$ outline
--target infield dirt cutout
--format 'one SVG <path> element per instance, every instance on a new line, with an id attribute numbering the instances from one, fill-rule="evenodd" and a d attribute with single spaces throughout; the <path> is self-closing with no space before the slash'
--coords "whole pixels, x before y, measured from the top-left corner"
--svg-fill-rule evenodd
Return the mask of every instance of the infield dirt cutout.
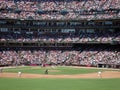
<path id="1" fill-rule="evenodd" d="M 21 77 L 18 77 L 18 74 L 16 73 L 0 73 L 0 78 L 4 77 L 5 79 L 5 77 L 9 78 L 99 78 L 97 73 L 82 74 L 70 75 L 51 75 L 47 74 L 49 75 L 35 74 L 30 74 L 22 73 Z M 120 72 L 118 71 L 106 71 L 102 72 L 102 78 L 120 78 Z"/>

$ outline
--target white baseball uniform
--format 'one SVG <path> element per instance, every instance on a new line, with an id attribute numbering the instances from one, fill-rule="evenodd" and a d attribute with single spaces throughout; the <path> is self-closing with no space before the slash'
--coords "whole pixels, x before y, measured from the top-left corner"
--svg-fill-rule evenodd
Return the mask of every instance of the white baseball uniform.
<path id="1" fill-rule="evenodd" d="M 98 73 L 98 77 L 101 78 L 102 78 L 102 74 L 101 76 L 102 72 L 100 70 Z"/>
<path id="2" fill-rule="evenodd" d="M 23 73 L 19 72 L 18 73 L 18 77 L 21 77 L 21 74 Z"/>

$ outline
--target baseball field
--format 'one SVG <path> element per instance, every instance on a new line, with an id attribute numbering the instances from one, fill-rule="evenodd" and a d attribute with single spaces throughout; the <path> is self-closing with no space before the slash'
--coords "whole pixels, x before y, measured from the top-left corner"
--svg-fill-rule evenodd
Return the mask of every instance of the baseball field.
<path id="1" fill-rule="evenodd" d="M 45 68 L 37 67 L 20 67 L 4 68 L 2 73 L 0 73 L 0 90 L 120 90 L 120 70 L 114 69 L 104 69 L 92 68 L 74 67 L 67 67 L 61 66 L 63 67 L 43 67 Z M 102 78 L 98 77 L 98 72 L 100 71 L 103 73 L 101 74 Z M 21 77 L 18 77 L 18 72 L 22 72 L 22 73 Z M 48 70 L 48 74 L 45 74 L 46 69 Z"/>

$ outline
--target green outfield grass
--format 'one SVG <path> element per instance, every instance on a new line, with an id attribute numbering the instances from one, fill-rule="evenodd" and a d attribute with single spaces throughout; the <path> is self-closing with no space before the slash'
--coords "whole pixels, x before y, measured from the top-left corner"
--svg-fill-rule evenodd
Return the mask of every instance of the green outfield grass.
<path id="1" fill-rule="evenodd" d="M 38 67 L 18 67 L 16 68 L 12 68 L 4 69 L 4 72 L 9 72 L 16 73 L 20 71 L 23 73 L 27 73 L 38 74 L 44 74 L 45 70 L 48 69 L 50 75 L 51 74 L 55 75 L 62 74 L 67 74 L 65 75 L 74 74 L 79 74 L 90 73 L 94 73 L 100 71 L 109 71 L 105 69 L 95 69 L 81 68 L 66 67 L 54 67 L 56 68 L 48 67 L 44 68 Z"/>
<path id="2" fill-rule="evenodd" d="M 0 90 L 120 90 L 120 79 L 24 79 L 18 78 L 20 79 L 8 78 L 0 78 Z"/>
<path id="3" fill-rule="evenodd" d="M 50 79 L 46 78 L 34 79 L 12 78 L 0 78 L 0 90 L 120 90 L 120 78 L 116 79 L 99 79 L 101 78 L 95 79 Z M 45 70 L 47 69 L 49 70 L 49 74 L 79 74 L 88 73 L 92 73 L 100 71 L 108 71 L 108 69 L 95 69 L 81 68 L 67 67 L 61 66 L 63 67 L 53 67 L 55 68 L 47 67 L 43 68 L 39 67 L 31 67 L 27 66 L 29 67 L 22 67 L 10 68 L 4 69 L 4 72 L 9 72 L 18 73 L 16 72 L 21 71 L 23 73 L 27 73 L 40 74 L 44 74 Z M 52 72 L 53 71 L 55 72 Z"/>

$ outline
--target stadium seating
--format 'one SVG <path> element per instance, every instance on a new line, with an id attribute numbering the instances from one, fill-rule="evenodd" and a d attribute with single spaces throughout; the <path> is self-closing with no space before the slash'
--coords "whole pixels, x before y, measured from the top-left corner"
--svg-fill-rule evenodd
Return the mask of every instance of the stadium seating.
<path id="1" fill-rule="evenodd" d="M 120 65 L 120 50 L 118 49 L 110 48 L 106 48 L 102 47 L 98 48 L 93 45 L 92 49 L 91 47 L 81 47 L 76 50 L 74 48 L 70 48 L 70 50 L 58 50 L 58 47 L 56 50 L 52 50 L 34 49 L 24 50 L 22 46 L 12 45 L 17 49 L 9 49 L 9 47 L 6 47 L 9 41 L 11 44 L 11 45 L 17 42 L 20 42 L 20 44 L 23 44 L 23 42 L 29 43 L 30 42 L 36 42 L 45 43 L 43 42 L 52 43 L 74 43 L 75 45 L 84 43 L 84 45 L 89 42 L 94 42 L 98 44 L 105 44 L 103 43 L 116 44 L 113 42 L 116 42 L 120 44 L 120 30 L 119 32 L 120 26 L 119 28 L 120 23 L 118 23 L 117 18 L 119 21 L 120 17 L 120 0 L 0 0 L 0 20 L 2 20 L 7 19 L 11 21 L 8 23 L 0 22 L 0 45 L 7 49 L 3 49 L 0 46 L 0 66 L 9 65 L 19 65 L 26 64 L 28 65 L 33 64 L 40 65 L 44 63 L 47 64 L 52 64 L 56 65 L 60 64 L 65 65 L 83 65 L 87 66 L 89 65 L 96 66 L 100 63 L 114 65 Z M 65 23 L 66 27 L 62 28 L 65 24 L 49 26 L 51 23 L 46 21 L 52 21 L 56 20 L 55 23 L 56 25 L 58 22 L 56 23 L 57 20 L 65 20 Z M 69 20 L 74 20 L 85 21 L 84 24 L 78 25 L 79 28 L 75 25 L 70 24 Z M 25 27 L 28 23 L 23 26 L 21 25 L 23 24 L 17 26 L 17 24 L 13 21 L 11 20 L 15 20 L 29 22 L 29 26 Z M 85 24 L 90 21 L 94 21 L 99 20 L 103 21 L 102 25 L 92 24 L 94 25 Z M 38 21 L 37 25 L 34 21 L 37 21 L 43 20 L 43 21 L 47 22 L 47 25 L 45 25 L 41 26 Z M 105 25 L 105 20 L 112 21 L 111 19 L 115 20 L 117 20 L 112 23 L 112 25 Z M 52 30 L 53 28 L 53 31 L 49 32 L 43 31 L 46 30 Z M 54 30 L 58 30 L 58 32 L 54 34 Z M 74 27 L 74 32 L 69 31 L 71 28 L 71 31 Z M 30 24 L 32 21 L 32 26 L 31 24 L 32 29 L 30 28 Z M 107 27 L 111 26 L 110 29 Z M 35 30 L 32 31 L 33 27 Z M 27 30 L 22 30 L 23 28 Z M 67 32 L 62 32 L 62 31 L 66 31 Z M 57 27 L 58 29 L 55 28 Z M 46 28 L 48 29 L 43 29 Z M 88 30 L 89 32 L 86 31 Z"/>
<path id="2" fill-rule="evenodd" d="M 94 47 L 92 48 L 80 48 L 80 50 L 73 50 L 69 51 L 63 50 L 51 50 L 47 51 L 40 49 L 42 50 L 4 50 L 0 51 L 0 65 L 14 65 L 29 64 L 27 63 L 32 64 L 34 64 L 41 65 L 42 63 L 58 65 L 58 64 L 67 65 L 73 65 L 71 64 L 80 65 L 85 65 L 85 66 L 89 65 L 98 66 L 96 65 L 100 63 L 109 64 L 114 64 L 119 65 L 120 63 L 120 52 L 116 50 L 100 48 L 99 49 Z"/>
<path id="3" fill-rule="evenodd" d="M 1 0 L 0 3 L 0 18 L 4 18 L 19 19 L 26 19 L 43 20 L 49 20 L 53 19 L 57 20 L 70 19 L 100 19 L 119 18 L 120 16 L 120 5 L 119 0 Z"/>

